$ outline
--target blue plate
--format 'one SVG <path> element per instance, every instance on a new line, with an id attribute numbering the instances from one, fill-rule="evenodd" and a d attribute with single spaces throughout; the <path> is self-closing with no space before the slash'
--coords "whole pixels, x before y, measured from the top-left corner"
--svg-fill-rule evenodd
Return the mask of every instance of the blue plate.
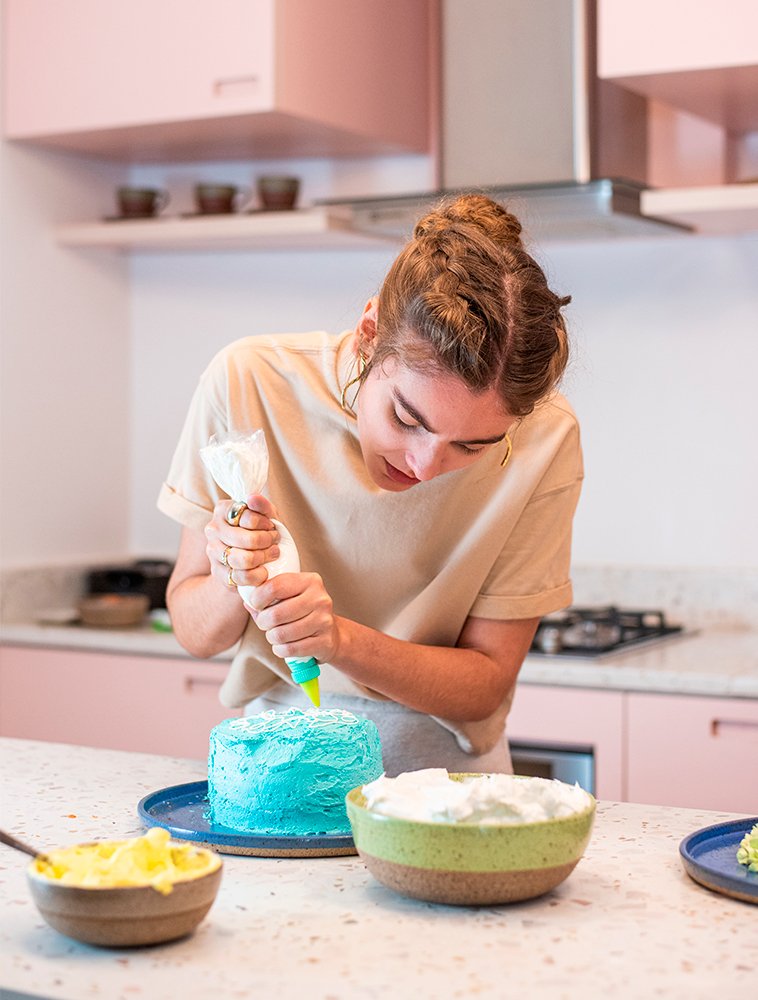
<path id="1" fill-rule="evenodd" d="M 758 904 L 758 873 L 750 872 L 746 866 L 736 862 L 737 849 L 742 839 L 758 821 L 758 817 L 754 817 L 718 824 L 698 830 L 681 841 L 679 849 L 685 870 L 691 878 L 705 887 L 733 898 Z"/>
<path id="2" fill-rule="evenodd" d="M 351 835 L 275 836 L 251 833 L 242 833 L 211 823 L 208 817 L 208 781 L 197 781 L 163 788 L 146 796 L 138 803 L 138 815 L 146 827 L 159 826 L 168 830 L 175 839 L 186 840 L 213 848 L 220 853 L 250 855 L 262 857 L 306 857 L 357 854 Z"/>

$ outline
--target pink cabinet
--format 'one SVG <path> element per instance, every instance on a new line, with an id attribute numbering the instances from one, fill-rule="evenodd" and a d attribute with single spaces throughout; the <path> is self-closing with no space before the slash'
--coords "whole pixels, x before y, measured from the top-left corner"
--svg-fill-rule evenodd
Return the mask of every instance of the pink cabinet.
<path id="1" fill-rule="evenodd" d="M 602 799 L 749 813 L 758 813 L 758 780 L 754 774 L 758 755 L 758 700 L 594 690 L 575 687 L 556 687 L 520 683 L 506 729 L 512 741 L 592 746 L 595 757 L 597 796 Z"/>
<path id="2" fill-rule="evenodd" d="M 180 0 L 133 0 L 129 3 L 104 3 L 100 0 L 77 0 L 76 6 L 51 0 L 10 0 L 7 5 L 8 134 L 17 136 L 66 131 L 71 132 L 234 113 L 238 109 L 264 111 L 271 105 L 273 36 L 271 4 L 263 0 L 194 0 L 189 4 Z"/>
<path id="3" fill-rule="evenodd" d="M 203 759 L 207 756 L 209 731 L 219 720 L 240 713 L 221 706 L 217 696 L 228 666 L 225 662 L 200 661 L 25 647 L 0 646 L 0 735 Z"/>
<path id="4" fill-rule="evenodd" d="M 217 0 L 133 0 L 129 3 L 79 0 L 74 4 L 51 0 L 5 0 L 5 132 L 9 138 L 35 140 L 83 152 L 135 160 L 204 159 L 242 156 L 349 155 L 429 149 L 437 0 L 387 4 L 384 0 Z"/>
<path id="5" fill-rule="evenodd" d="M 629 693 L 627 699 L 628 751 L 627 800 L 639 802 L 755 814 L 758 810 L 758 701 L 752 700 Z"/>
<path id="6" fill-rule="evenodd" d="M 599 77 L 610 92 L 626 92 L 637 96 L 636 114 L 645 122 L 645 180 L 652 191 L 642 197 L 642 212 L 711 233 L 752 231 L 755 225 L 755 207 L 758 191 L 754 184 L 724 193 L 726 184 L 755 180 L 756 159 L 750 134 L 758 129 L 758 5 L 754 0 L 701 0 L 687 5 L 650 0 L 598 0 L 597 60 Z"/>
<path id="7" fill-rule="evenodd" d="M 754 0 L 703 0 L 691 5 L 662 4 L 659 0 L 600 0 L 598 12 L 598 77 L 646 99 L 644 106 L 647 120 L 647 179 L 651 187 L 713 185 L 754 178 L 754 164 L 744 134 L 758 130 L 758 5 Z"/>
<path id="8" fill-rule="evenodd" d="M 711 70 L 721 68 L 754 65 L 758 63 L 758 6 L 754 0 L 701 0 L 686 7 L 657 0 L 598 0 L 598 66 L 601 77 L 633 77 L 664 73 Z"/>
<path id="9" fill-rule="evenodd" d="M 619 801 L 624 799 L 624 762 L 623 693 L 583 689 L 519 684 L 507 725 L 508 738 L 515 741 L 553 743 L 592 747 L 594 753 L 597 797 Z"/>

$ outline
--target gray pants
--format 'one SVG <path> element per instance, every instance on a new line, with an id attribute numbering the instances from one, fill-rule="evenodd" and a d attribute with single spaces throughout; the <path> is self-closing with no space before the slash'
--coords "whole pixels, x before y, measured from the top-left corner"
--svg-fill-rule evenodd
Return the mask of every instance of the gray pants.
<path id="1" fill-rule="evenodd" d="M 466 754 L 459 746 L 454 735 L 430 717 L 393 702 L 379 701 L 348 695 L 322 693 L 321 708 L 340 708 L 372 721 L 377 725 L 382 745 L 384 770 L 391 778 L 402 772 L 432 767 L 445 768 L 451 772 L 512 773 L 513 769 L 505 733 L 493 749 L 481 755 Z M 285 685 L 275 687 L 246 705 L 244 715 L 253 715 L 268 710 L 282 711 L 289 707 L 307 707 L 305 695 Z"/>

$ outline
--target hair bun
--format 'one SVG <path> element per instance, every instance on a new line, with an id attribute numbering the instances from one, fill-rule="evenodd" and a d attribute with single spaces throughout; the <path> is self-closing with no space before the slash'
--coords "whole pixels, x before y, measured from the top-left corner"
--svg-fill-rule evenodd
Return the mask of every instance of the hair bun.
<path id="1" fill-rule="evenodd" d="M 504 247 L 509 246 L 524 249 L 521 238 L 522 226 L 518 219 L 497 202 L 482 194 L 465 194 L 442 202 L 432 211 L 418 221 L 414 229 L 414 238 L 441 235 L 460 225 L 473 226 L 490 239 Z"/>

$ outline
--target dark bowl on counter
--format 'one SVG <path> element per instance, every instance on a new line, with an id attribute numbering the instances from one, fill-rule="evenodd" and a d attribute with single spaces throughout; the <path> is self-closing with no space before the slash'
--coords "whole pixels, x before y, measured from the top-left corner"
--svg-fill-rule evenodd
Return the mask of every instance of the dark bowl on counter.
<path id="1" fill-rule="evenodd" d="M 166 607 L 166 589 L 173 567 L 173 563 L 159 559 L 140 559 L 121 565 L 107 566 L 95 568 L 90 571 L 87 578 L 88 593 L 92 595 L 101 594 L 145 594 L 149 600 L 149 611 Z"/>

